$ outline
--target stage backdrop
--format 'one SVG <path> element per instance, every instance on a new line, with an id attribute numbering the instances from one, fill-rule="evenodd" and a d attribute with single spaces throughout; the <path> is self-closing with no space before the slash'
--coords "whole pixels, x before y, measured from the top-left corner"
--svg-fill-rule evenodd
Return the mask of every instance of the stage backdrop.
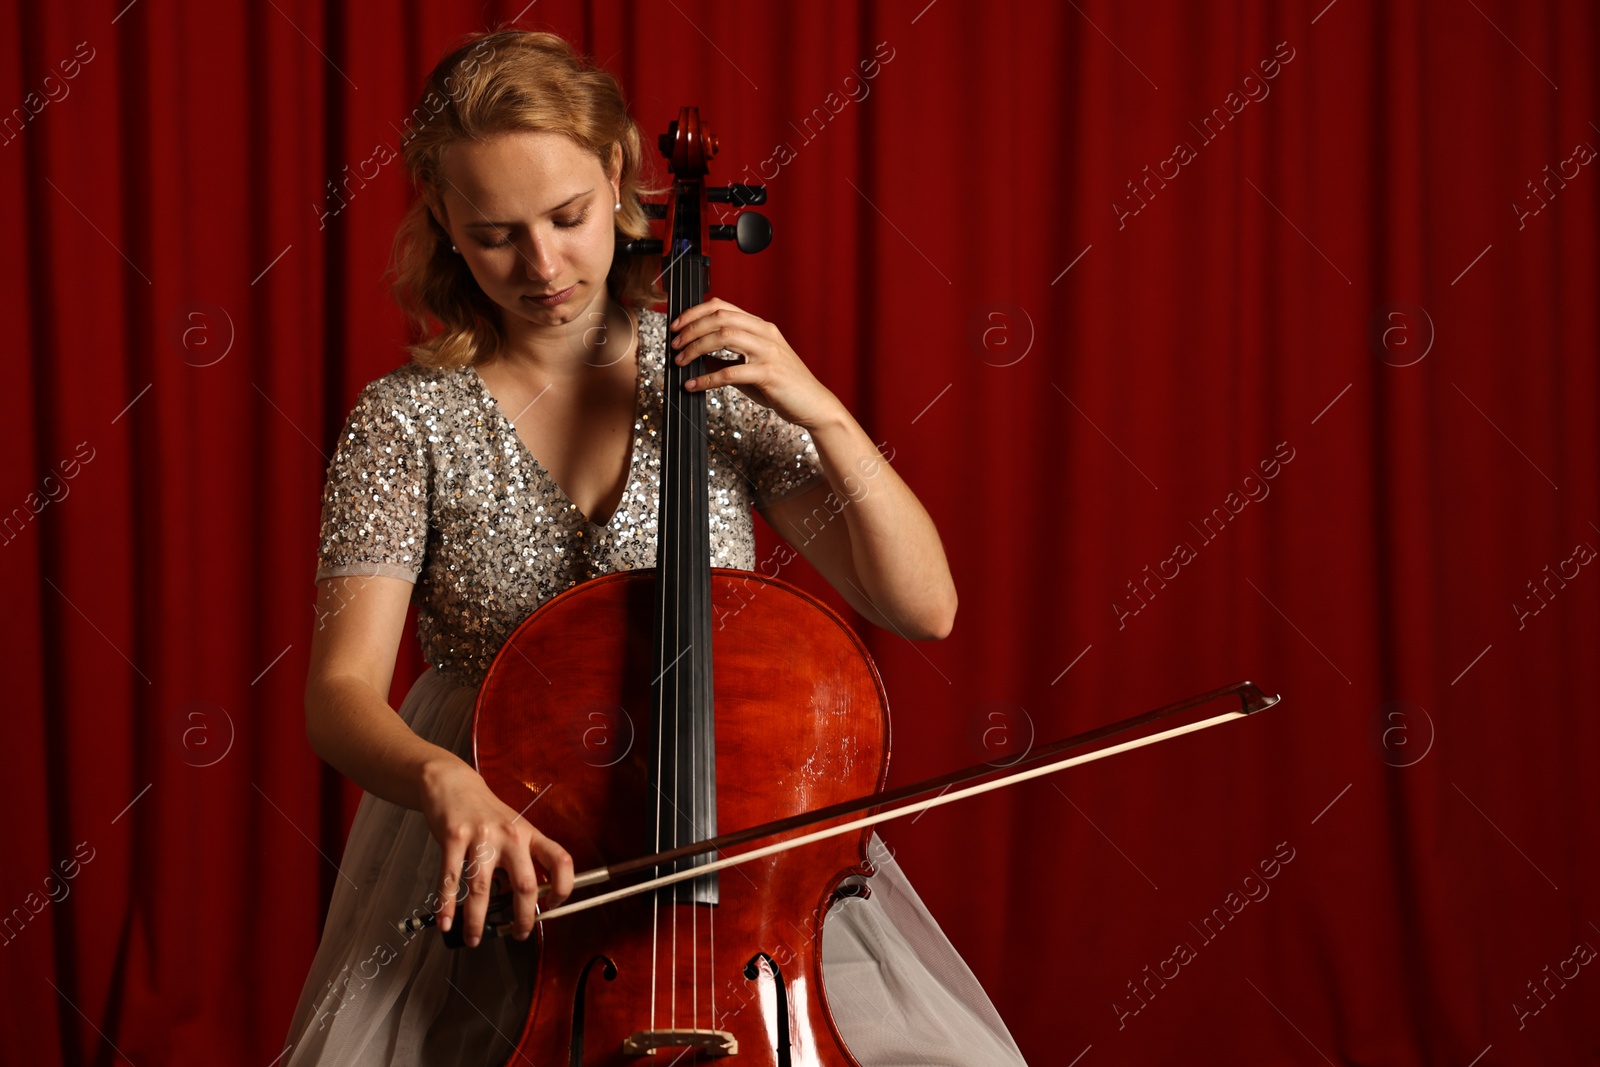
<path id="1" fill-rule="evenodd" d="M 1 786 L 8 838 L 0 885 L 0 1060 L 38 1064 L 272 1064 L 312 955 L 357 792 L 312 754 L 302 724 L 320 489 L 336 433 L 359 387 L 401 363 L 402 324 L 380 281 L 408 188 L 395 151 L 424 74 L 461 33 L 502 22 L 562 32 L 620 76 L 647 136 L 694 103 L 723 138 L 714 177 L 766 181 L 776 239 L 763 256 L 718 255 L 714 291 L 771 319 L 870 431 L 939 523 L 962 600 L 952 637 L 930 645 L 867 629 L 894 707 L 894 783 L 1023 748 L 1246 677 L 1284 698 L 1266 714 L 890 826 L 883 834 L 1035 1064 L 1551 1064 L 1593 1062 L 1600 995 L 1595 698 L 1600 599 L 1596 346 L 1597 14 L 1592 4 L 1489 0 L 1007 4 L 960 0 L 774 5 L 696 0 L 650 3 L 83 2 L 5 2 L 0 83 L 1 312 L 11 334 L 0 515 L 10 733 Z M 409 636 L 395 698 L 422 667 Z M 821 589 L 797 563 L 782 576 Z"/>

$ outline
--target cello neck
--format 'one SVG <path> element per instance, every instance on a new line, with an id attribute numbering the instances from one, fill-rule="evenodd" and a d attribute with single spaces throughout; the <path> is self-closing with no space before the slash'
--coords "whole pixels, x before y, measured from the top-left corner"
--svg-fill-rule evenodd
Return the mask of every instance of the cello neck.
<path id="1" fill-rule="evenodd" d="M 654 627 L 652 700 L 654 745 L 651 755 L 651 783 L 658 839 L 664 849 L 717 836 L 716 773 L 711 632 L 709 514 L 709 456 L 705 393 L 685 391 L 684 382 L 702 372 L 703 357 L 681 367 L 673 362 L 669 346 L 665 366 L 657 552 L 657 590 Z M 703 147 L 696 109 L 683 108 L 670 145 L 665 137 L 661 146 L 672 161 L 676 181 L 668 207 L 662 252 L 669 321 L 707 298 L 710 260 L 703 252 L 707 232 Z M 679 884 L 675 901 L 716 903 L 715 874 Z M 707 861 L 698 857 L 662 873 Z"/>

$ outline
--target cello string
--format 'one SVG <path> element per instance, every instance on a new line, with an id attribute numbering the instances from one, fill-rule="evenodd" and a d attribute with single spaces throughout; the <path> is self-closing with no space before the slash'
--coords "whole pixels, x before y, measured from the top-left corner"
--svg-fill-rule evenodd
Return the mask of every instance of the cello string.
<path id="1" fill-rule="evenodd" d="M 688 619 L 693 609 L 693 589 L 688 586 L 692 506 L 692 478 L 687 451 L 687 430 L 691 416 L 691 400 L 680 387 L 674 390 L 675 423 L 673 464 L 674 474 L 674 646 L 676 653 L 673 679 L 674 755 L 674 791 L 671 798 L 674 810 L 674 841 L 685 831 L 684 796 L 687 789 L 689 798 L 688 820 L 694 820 L 694 739 L 692 727 L 694 672 L 692 655 L 685 671 L 684 658 L 690 650 L 684 644 L 689 635 Z M 694 274 L 689 255 L 679 256 L 677 275 L 684 311 L 694 304 Z M 692 966 L 696 929 L 696 911 L 692 905 L 694 892 L 692 883 L 683 888 L 691 902 L 688 918 L 688 949 Z M 681 946 L 675 940 L 673 979 L 675 1028 L 678 992 L 681 985 Z M 684 909 L 676 888 L 672 900 L 675 923 Z M 692 248 L 689 232 L 698 221 L 692 214 L 682 239 Z M 688 377 L 690 370 L 686 364 L 677 371 L 680 382 Z M 688 755 L 688 777 L 684 777 L 684 755 Z M 689 745 L 688 753 L 683 752 L 684 743 Z"/>
<path id="2" fill-rule="evenodd" d="M 694 729 L 696 677 L 691 625 L 695 604 L 693 557 L 693 468 L 688 449 L 688 429 L 692 424 L 693 400 L 679 389 L 678 448 L 675 460 L 679 474 L 676 496 L 678 507 L 675 596 L 679 599 L 678 640 L 682 655 L 677 687 L 678 745 L 688 747 L 680 756 L 680 788 L 676 796 L 680 805 L 674 825 L 678 832 L 694 833 L 697 819 L 696 794 L 696 735 Z M 688 897 L 687 952 L 693 982 L 698 910 L 693 904 L 696 890 L 692 881 L 684 888 Z M 682 267 L 687 306 L 693 306 L 695 291 L 693 262 L 686 262 Z M 698 225 L 698 216 L 691 215 L 691 234 Z M 682 812 L 683 797 L 688 796 L 688 815 Z M 686 379 L 691 371 L 687 364 L 679 372 Z M 688 1015 L 693 1017 L 694 1001 L 691 994 Z M 686 233 L 685 240 L 692 250 L 694 239 Z M 676 910 L 682 912 L 685 906 L 680 899 Z"/>
<path id="3" fill-rule="evenodd" d="M 707 729 L 714 726 L 704 720 L 710 711 L 709 690 L 703 668 L 709 659 L 709 649 L 701 649 L 700 654 L 691 658 L 695 698 L 690 708 L 697 721 L 691 749 L 691 787 L 693 794 L 691 817 L 696 836 L 702 836 L 700 776 L 710 772 L 709 760 L 704 768 L 700 757 L 705 754 L 704 739 Z M 693 641 L 701 637 L 698 624 L 705 610 L 707 556 L 702 550 L 701 535 L 706 526 L 703 516 L 707 490 L 702 449 L 697 447 L 693 456 L 694 482 L 690 487 L 697 521 L 693 524 L 694 552 L 691 561 L 695 577 L 691 591 L 692 609 L 689 622 L 693 629 Z M 694 933 L 691 960 L 691 981 L 694 1027 L 700 1026 L 698 989 L 699 961 L 698 918 L 701 906 L 691 899 Z M 693 265 L 691 275 L 696 306 L 705 300 L 706 270 L 702 260 Z M 705 393 L 701 389 L 691 407 L 690 420 L 697 431 L 705 408 Z M 703 209 L 697 200 L 697 233 L 704 231 Z M 685 441 L 694 441 L 685 434 Z"/>
<path id="4" fill-rule="evenodd" d="M 652 709 L 653 721 L 650 725 L 655 753 L 655 783 L 653 840 L 659 845 L 661 838 L 660 830 L 663 739 L 661 732 L 661 700 L 658 684 L 652 694 L 655 704 Z M 660 935 L 659 912 L 659 892 L 651 896 L 651 969 L 650 973 L 651 993 L 650 1026 L 652 1031 L 657 1030 L 657 996 L 659 984 L 659 951 Z M 664 661 L 663 651 L 665 638 L 658 614 L 656 664 Z M 662 447 L 666 448 L 667 420 L 662 418 Z M 657 508 L 659 522 L 662 502 L 658 495 Z M 670 261 L 670 233 L 666 249 Z M 636 358 L 643 358 L 644 353 L 636 351 Z M 659 581 L 659 560 L 657 560 Z"/>
<path id="5" fill-rule="evenodd" d="M 660 707 L 657 716 L 657 731 L 660 736 L 661 768 L 658 772 L 657 819 L 657 836 L 662 837 L 661 815 L 663 802 L 670 806 L 676 791 L 676 722 L 667 719 L 675 704 L 674 657 L 666 654 L 677 646 L 675 604 L 668 600 L 664 594 L 660 597 L 662 642 L 661 658 L 664 674 L 658 685 Z M 678 447 L 675 394 L 672 384 L 672 364 L 668 362 L 662 426 L 665 465 L 663 475 L 660 517 L 662 535 L 670 533 L 676 520 L 677 510 L 675 499 L 665 492 L 668 486 L 676 484 L 673 463 Z M 671 906 L 677 895 L 675 888 L 667 898 L 669 916 L 667 984 L 670 998 L 668 1008 L 671 1025 L 676 1027 L 676 909 Z M 674 223 L 667 235 L 669 304 L 676 305 L 676 315 L 682 312 L 682 290 L 674 244 L 678 213 L 674 210 Z M 670 560 L 658 559 L 658 582 L 667 583 Z M 672 730 L 673 761 L 666 761 L 666 730 Z M 662 895 L 655 896 L 655 909 L 660 910 Z M 677 841 L 675 816 L 671 839 Z"/>
<path id="6" fill-rule="evenodd" d="M 703 540 L 701 546 L 702 573 L 701 594 L 707 600 L 698 618 L 704 630 L 702 637 L 706 638 L 706 659 L 710 672 L 706 679 L 706 735 L 710 740 L 706 772 L 710 777 L 710 797 L 717 795 L 717 764 L 714 759 L 717 748 L 717 694 L 715 690 L 715 661 L 710 643 L 710 528 L 708 514 L 707 521 L 701 525 Z M 717 892 L 707 905 L 706 926 L 710 957 L 707 961 L 706 984 L 710 994 L 710 1024 L 717 1025 L 717 910 L 722 904 L 722 890 L 718 884 Z M 701 404 L 696 449 L 706 476 L 700 498 L 709 513 L 710 507 L 710 439 L 707 435 L 710 401 L 708 397 Z M 710 267 L 708 263 L 701 271 L 701 302 L 710 296 Z M 721 824 L 713 808 L 707 815 L 711 825 Z"/>
<path id="7" fill-rule="evenodd" d="M 670 464 L 673 491 L 670 497 L 670 520 L 674 555 L 671 563 L 675 579 L 681 577 L 682 528 L 681 437 L 682 406 L 677 385 L 671 389 L 671 414 L 668 420 L 672 428 Z M 676 654 L 668 669 L 671 679 L 672 752 L 671 773 L 672 792 L 667 799 L 673 808 L 671 837 L 676 847 L 680 828 L 681 813 L 678 802 L 681 797 L 678 781 L 680 732 L 680 675 L 676 669 L 682 654 Z M 675 887 L 667 900 L 671 911 L 672 946 L 669 983 L 671 990 L 671 1027 L 677 1029 L 678 945 L 678 891 Z M 679 595 L 682 581 L 673 582 L 671 610 L 667 614 L 671 621 L 672 637 L 668 650 L 678 650 L 681 644 Z M 675 292 L 680 293 L 679 315 L 686 309 L 681 298 L 683 291 L 683 270 L 678 258 L 674 260 L 671 279 Z M 674 363 L 673 379 L 681 383 L 682 373 Z M 663 694 L 667 690 L 663 679 Z"/>
<path id="8" fill-rule="evenodd" d="M 659 844 L 662 838 L 661 824 L 663 795 L 668 783 L 664 762 L 665 751 L 666 705 L 665 677 L 659 677 L 654 686 L 656 702 L 653 727 L 656 751 L 656 785 L 654 838 Z M 660 913 L 661 893 L 654 893 L 652 902 L 651 1029 L 657 1028 L 657 1003 L 660 981 L 660 950 L 661 946 Z M 663 454 L 669 463 L 672 451 L 672 369 L 670 344 L 664 343 L 664 394 L 661 429 Z M 673 231 L 676 227 L 676 213 L 674 209 L 674 221 L 665 229 L 664 240 L 669 307 L 674 316 L 681 313 L 675 271 Z M 670 614 L 666 610 L 665 597 L 658 597 L 658 638 L 657 661 L 665 672 L 671 669 L 665 652 L 669 641 Z M 658 495 L 658 545 L 671 517 L 670 500 L 664 492 Z M 657 558 L 658 583 L 665 581 L 665 560 Z M 664 490 L 669 470 L 664 468 L 662 486 Z"/>

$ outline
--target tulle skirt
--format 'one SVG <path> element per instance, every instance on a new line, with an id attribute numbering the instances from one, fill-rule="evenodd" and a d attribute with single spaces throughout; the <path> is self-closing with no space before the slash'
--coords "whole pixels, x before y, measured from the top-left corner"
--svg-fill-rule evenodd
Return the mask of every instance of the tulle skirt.
<path id="1" fill-rule="evenodd" d="M 391 1067 L 500 1066 L 510 1056 L 532 997 L 527 982 L 529 943 L 493 938 L 470 950 L 450 950 L 436 933 L 400 934 L 395 924 L 421 911 L 439 876 L 442 855 L 421 814 L 364 793 L 349 835 L 322 937 L 289 1028 L 285 1066 Z M 851 1053 L 866 1067 L 1021 1065 L 1024 1061 L 992 1004 L 877 837 L 871 839 L 875 867 L 869 898 L 844 897 L 829 911 L 823 934 L 823 965 L 829 1005 Z M 468 758 L 475 691 L 429 669 L 415 682 L 398 712 L 417 735 Z"/>

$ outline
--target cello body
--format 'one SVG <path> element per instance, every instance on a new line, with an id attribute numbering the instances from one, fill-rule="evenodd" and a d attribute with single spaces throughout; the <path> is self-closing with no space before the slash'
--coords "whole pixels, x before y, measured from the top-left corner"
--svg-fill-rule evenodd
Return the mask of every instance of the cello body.
<path id="1" fill-rule="evenodd" d="M 530 1013 L 508 1064 L 637 1064 L 653 1040 L 660 1043 L 652 1063 L 702 1063 L 731 1053 L 751 1064 L 854 1064 L 834 1026 L 822 982 L 820 930 L 841 880 L 870 872 L 865 829 L 750 862 L 719 876 L 716 903 L 681 901 L 669 888 L 537 925 L 527 944 L 535 987 Z M 475 762 L 492 790 L 570 852 L 579 871 L 657 851 L 651 726 L 655 641 L 651 624 L 658 572 L 642 570 L 604 575 L 554 597 L 523 622 L 497 656 L 481 688 L 474 723 Z M 753 825 L 881 790 L 887 774 L 889 720 L 881 679 L 857 636 L 828 606 L 778 580 L 745 571 L 711 571 L 711 606 L 725 624 L 711 632 L 715 662 L 715 792 L 718 821 L 727 829 Z"/>

